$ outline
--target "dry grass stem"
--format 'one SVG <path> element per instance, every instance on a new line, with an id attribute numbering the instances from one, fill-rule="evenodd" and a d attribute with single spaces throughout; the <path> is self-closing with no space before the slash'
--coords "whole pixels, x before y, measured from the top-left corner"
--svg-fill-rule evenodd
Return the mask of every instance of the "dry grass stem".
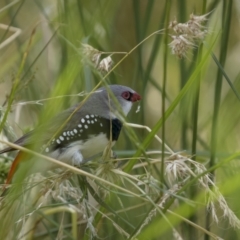
<path id="1" fill-rule="evenodd" d="M 9 31 L 15 33 L 11 35 L 11 36 L 1 43 L 0 44 L 0 50 L 7 46 L 9 44 L 13 41 L 21 34 L 22 30 L 18 28 L 10 26 L 3 24 L 0 23 L 0 29 L 6 30 L 8 29 Z"/>
<path id="2" fill-rule="evenodd" d="M 136 128 L 146 129 L 150 134 L 152 130 L 147 126 L 143 125 L 136 124 L 130 123 L 125 122 L 124 125 L 131 127 Z M 155 133 L 154 137 L 161 145 L 162 143 L 162 141 L 160 137 L 158 137 Z M 175 153 L 171 150 L 170 146 L 169 148 L 165 142 L 165 147 L 167 151 L 168 151 L 172 154 L 173 154 Z"/>

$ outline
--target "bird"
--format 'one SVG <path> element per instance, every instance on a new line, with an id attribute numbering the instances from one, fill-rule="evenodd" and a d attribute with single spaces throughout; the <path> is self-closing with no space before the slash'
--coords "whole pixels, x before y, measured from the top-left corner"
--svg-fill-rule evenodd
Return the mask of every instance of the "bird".
<path id="1" fill-rule="evenodd" d="M 41 153 L 56 159 L 65 163 L 79 167 L 94 156 L 104 151 L 104 150 L 110 141 L 112 147 L 118 139 L 122 128 L 122 120 L 120 112 L 121 112 L 126 116 L 132 108 L 133 103 L 141 100 L 141 96 L 135 91 L 129 87 L 120 85 L 107 85 L 106 87 L 102 87 L 91 93 L 87 99 L 58 114 L 46 123 L 39 126 L 24 135 L 14 142 L 17 145 L 29 148 L 33 145 L 37 144 L 37 148 Z M 24 158 L 27 154 L 22 151 L 19 151 L 12 164 L 5 183 L 10 184 L 17 169 L 21 162 L 24 162 Z M 0 151 L 0 154 L 16 150 L 10 146 Z"/>

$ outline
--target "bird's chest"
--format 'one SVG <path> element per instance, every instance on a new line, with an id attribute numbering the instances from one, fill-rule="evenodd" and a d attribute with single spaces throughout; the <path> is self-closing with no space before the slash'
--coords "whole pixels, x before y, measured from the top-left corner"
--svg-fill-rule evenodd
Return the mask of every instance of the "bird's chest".
<path id="1" fill-rule="evenodd" d="M 85 159 L 90 158 L 90 157 L 102 152 L 105 149 L 109 142 L 109 140 L 106 134 L 105 133 L 101 133 L 99 134 L 94 136 L 93 134 L 91 137 L 90 135 L 88 140 L 81 144 L 79 144 L 79 149 L 84 158 Z M 112 147 L 115 143 L 115 141 L 112 141 Z"/>

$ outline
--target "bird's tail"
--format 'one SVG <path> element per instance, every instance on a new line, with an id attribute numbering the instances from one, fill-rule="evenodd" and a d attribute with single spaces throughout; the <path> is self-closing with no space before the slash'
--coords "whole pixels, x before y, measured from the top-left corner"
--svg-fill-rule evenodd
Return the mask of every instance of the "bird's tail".
<path id="1" fill-rule="evenodd" d="M 0 196 L 0 197 L 4 197 L 2 196 L 6 195 L 7 191 L 7 185 L 10 184 L 17 169 L 20 163 L 21 162 L 23 161 L 25 153 L 21 151 L 19 151 L 19 152 L 15 158 L 12 164 L 9 172 L 8 173 L 7 179 L 6 179 L 4 187 L 3 185 L 3 190 Z"/>
<path id="2" fill-rule="evenodd" d="M 13 176 L 15 173 L 18 167 L 20 162 L 23 161 L 24 158 L 22 157 L 26 154 L 24 152 L 20 151 L 19 152 L 15 158 L 12 164 L 9 173 L 8 171 L 8 175 L 5 183 L 8 184 L 10 184 L 12 180 Z"/>

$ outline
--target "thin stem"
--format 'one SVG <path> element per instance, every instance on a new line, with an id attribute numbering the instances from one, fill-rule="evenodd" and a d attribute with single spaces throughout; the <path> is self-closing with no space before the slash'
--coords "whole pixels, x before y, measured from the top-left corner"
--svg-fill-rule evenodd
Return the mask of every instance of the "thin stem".
<path id="1" fill-rule="evenodd" d="M 0 133 L 1 131 L 2 130 L 7 119 L 8 113 L 10 112 L 12 104 L 14 100 L 15 94 L 17 90 L 20 81 L 20 77 L 23 71 L 28 54 L 29 51 L 32 44 L 33 37 L 35 33 L 36 28 L 34 28 L 31 34 L 27 48 L 23 55 L 23 56 L 20 67 L 19 66 L 18 72 L 17 74 L 11 90 L 10 95 L 8 99 L 8 103 L 6 111 L 0 124 Z"/>
<path id="2" fill-rule="evenodd" d="M 170 0 L 166 0 L 166 10 L 165 27 L 166 31 L 165 32 L 164 41 L 165 47 L 164 45 L 164 50 L 163 69 L 163 76 L 162 103 L 162 127 L 162 159 L 161 166 L 160 179 L 161 183 L 164 183 L 164 164 L 165 146 L 165 99 L 166 91 L 167 73 L 167 69 L 168 51 L 168 29 L 170 14 L 171 5 L 171 1 Z"/>
<path id="3" fill-rule="evenodd" d="M 152 15 L 152 12 L 155 0 L 148 0 L 148 2 L 145 13 L 144 17 L 144 21 L 142 29 L 142 35 L 145 35 L 147 31 L 149 25 L 150 19 Z"/>
<path id="4" fill-rule="evenodd" d="M 0 50 L 7 46 L 9 44 L 14 40 L 21 34 L 22 30 L 19 28 L 14 27 L 3 24 L 0 23 L 0 29 L 9 30 L 7 31 L 15 33 L 13 34 L 5 40 L 4 41 L 0 43 Z"/>
<path id="5" fill-rule="evenodd" d="M 22 0 L 24 1 L 20 2 L 20 4 L 17 9 L 13 16 L 12 15 L 11 21 L 8 26 L 8 27 L 2 36 L 0 40 L 0 43 L 2 43 L 4 39 L 7 35 L 10 30 L 11 26 L 12 26 L 15 19 L 23 5 L 25 1 L 26 0 Z"/>
<path id="6" fill-rule="evenodd" d="M 186 111 L 184 107 L 186 105 L 186 101 L 184 98 L 180 103 L 181 124 L 181 149 L 188 149 L 188 141 L 186 132 L 188 127 L 188 120 L 186 116 L 185 111 Z M 180 88 L 181 90 L 184 86 L 186 82 L 189 77 L 188 75 L 189 72 L 187 68 L 186 67 L 186 62 L 184 58 L 180 61 L 179 60 L 180 79 Z M 186 22 L 187 18 L 186 19 L 187 14 L 186 11 L 187 9 L 186 0 L 179 0 L 176 2 L 180 12 L 179 19 L 179 20 L 181 23 Z"/>
<path id="7" fill-rule="evenodd" d="M 144 81 L 143 88 L 145 91 L 148 81 L 146 81 L 150 78 L 152 69 L 153 69 L 154 63 L 157 56 L 159 47 L 160 47 L 161 35 L 157 35 L 155 39 L 153 45 L 149 59 L 147 65 L 146 70 L 144 76 Z M 159 30 L 162 26 L 162 22 L 164 21 L 164 13 L 163 13 L 161 18 L 159 22 Z"/>
<path id="8" fill-rule="evenodd" d="M 217 142 L 218 132 L 217 134 L 218 126 L 218 121 L 220 106 L 221 99 L 222 81 L 222 72 L 220 68 L 218 68 L 217 77 L 215 88 L 214 106 L 214 110 L 212 123 L 211 140 L 211 155 L 209 165 L 210 168 L 214 166 L 215 164 L 215 159 L 217 147 Z M 221 42 L 220 57 L 219 61 L 222 67 L 224 67 L 226 59 L 227 53 L 227 49 L 229 37 L 230 27 L 231 23 L 232 3 L 234 1 L 230 0 L 228 1 L 224 0 L 223 9 L 223 15 L 224 17 L 222 21 L 222 28 L 223 32 Z M 210 231 L 210 217 L 211 216 L 207 215 L 206 220 L 206 229 Z M 211 171 L 211 177 L 214 178 L 214 171 Z M 206 234 L 205 236 L 205 240 L 208 240 L 209 238 Z"/>
<path id="9" fill-rule="evenodd" d="M 57 29 L 56 29 L 51 37 L 43 48 L 39 53 L 34 60 L 27 69 L 24 74 L 21 78 L 21 80 L 25 78 L 27 74 L 31 69 L 33 66 L 37 61 L 48 46 L 52 41 L 56 34 L 59 28 L 58 26 Z M 19 90 L 18 88 L 18 92 L 21 91 L 21 87 Z M 36 26 L 37 28 L 38 23 Z"/>
<path id="10" fill-rule="evenodd" d="M 142 25 L 140 21 L 140 1 L 136 0 L 134 0 L 132 1 L 133 5 L 133 10 L 134 14 L 136 38 L 137 42 L 139 42 L 142 38 L 142 34 L 141 27 Z M 139 78 L 141 79 L 143 78 L 142 61 L 142 52 L 141 45 L 137 50 L 137 57 L 136 62 L 137 60 L 137 66 L 135 74 L 134 75 L 133 84 L 134 86 Z"/>
<path id="11" fill-rule="evenodd" d="M 193 101 L 193 107 L 192 111 L 193 115 L 193 122 L 192 141 L 192 159 L 195 160 L 196 160 L 196 153 L 197 143 L 198 137 L 197 139 L 198 131 L 198 121 L 199 107 L 200 89 L 201 77 L 201 73 L 200 71 L 196 81 L 196 88 Z M 197 236 L 197 232 L 195 228 L 190 227 L 189 230 L 189 239 L 192 239 Z M 198 51 L 197 62 L 196 66 L 201 62 L 202 56 L 202 52 L 203 44 L 201 44 Z M 190 199 L 194 199 L 196 195 L 196 190 L 195 186 L 191 186 L 190 191 Z M 194 214 L 190 217 L 190 221 L 194 223 L 198 222 L 197 221 L 197 216 L 198 215 Z M 206 0 L 204 0 L 203 3 L 202 11 L 202 15 L 204 15 L 206 10 Z"/>
<path id="12" fill-rule="evenodd" d="M 238 99 L 239 100 L 240 100 L 240 96 L 238 92 L 234 86 L 234 85 L 231 81 L 230 79 L 221 65 L 218 61 L 217 58 L 213 52 L 212 54 L 211 54 L 214 61 L 218 67 L 220 69 L 221 69 L 223 75 L 231 88 L 234 93 Z"/>

